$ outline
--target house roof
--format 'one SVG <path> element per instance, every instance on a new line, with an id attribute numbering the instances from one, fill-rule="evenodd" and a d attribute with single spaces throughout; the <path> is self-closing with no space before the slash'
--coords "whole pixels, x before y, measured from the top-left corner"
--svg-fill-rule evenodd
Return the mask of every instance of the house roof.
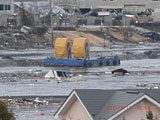
<path id="1" fill-rule="evenodd" d="M 93 119 L 97 116 L 99 112 L 105 104 L 114 93 L 114 91 L 112 90 L 106 90 L 108 91 L 104 90 L 75 90 L 77 94 L 81 100 L 88 111 L 92 117 Z"/>
<path id="2" fill-rule="evenodd" d="M 123 106 L 123 107 L 126 106 L 131 107 L 140 101 L 145 98 L 149 100 L 160 107 L 160 90 L 150 89 L 129 89 L 113 90 L 109 90 L 91 89 L 74 89 L 72 93 L 56 113 L 55 117 L 56 116 L 58 116 L 58 114 L 62 111 L 64 106 L 64 109 L 66 105 L 70 98 L 75 94 L 78 98 L 88 114 L 93 120 L 110 120 L 114 118 L 126 110 L 128 109 L 124 109 L 122 110 L 120 109 L 114 109 L 113 111 L 113 105 L 114 107 Z M 112 106 L 112 110 L 107 110 L 107 106 Z"/>
<path id="3" fill-rule="evenodd" d="M 143 96 L 146 95 L 150 97 L 159 103 L 160 103 L 160 90 L 147 90 L 149 89 L 141 90 L 137 89 L 132 90 L 128 89 L 118 90 L 106 90 L 88 89 L 78 89 L 76 90 L 75 90 L 77 94 L 92 117 L 95 120 L 102 120 L 108 119 L 119 112 L 122 109 L 107 110 L 107 106 L 125 106 L 129 106 L 129 105 Z"/>
<path id="4" fill-rule="evenodd" d="M 96 120 L 108 120 L 108 119 L 122 109 L 121 108 L 121 107 L 128 106 L 133 102 L 144 95 L 143 93 L 133 94 L 131 92 L 131 94 L 124 91 L 115 91 L 114 93 L 108 101 L 103 107 L 101 111 L 99 113 L 97 117 L 96 115 Z M 111 106 L 113 108 L 114 105 L 115 109 L 113 110 L 114 109 L 110 110 L 110 108 L 108 111 L 107 106 Z M 117 110 L 116 108 L 117 105 Z M 118 108 L 119 106 L 120 108 Z"/>
<path id="5" fill-rule="evenodd" d="M 144 93 L 149 96 L 153 99 L 160 103 L 160 89 L 139 89 L 138 91 L 142 92 L 143 93 Z"/>

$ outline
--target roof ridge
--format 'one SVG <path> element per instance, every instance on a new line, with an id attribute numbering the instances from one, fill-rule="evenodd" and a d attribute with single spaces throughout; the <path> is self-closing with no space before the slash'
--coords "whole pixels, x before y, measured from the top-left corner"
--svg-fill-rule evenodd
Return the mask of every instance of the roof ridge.
<path id="1" fill-rule="evenodd" d="M 128 106 L 134 102 L 135 101 L 139 99 L 145 95 L 147 95 L 145 93 L 141 92 L 138 94 L 143 94 L 137 98 L 133 100 L 128 104 L 125 106 Z M 121 111 L 119 110 L 111 116 L 109 117 L 111 117 L 118 113 L 119 112 Z M 125 93 L 126 92 L 127 94 L 127 91 L 115 91 L 118 92 L 124 92 Z M 108 118 L 107 117 L 107 119 L 108 119 Z"/>
<path id="2" fill-rule="evenodd" d="M 159 103 L 160 103 L 159 101 L 158 101 L 147 93 L 148 92 L 143 93 L 148 96 Z"/>
<path id="3" fill-rule="evenodd" d="M 105 102 L 105 104 L 104 103 L 103 105 L 98 113 L 98 114 L 95 118 L 95 120 L 98 120 L 98 117 L 100 117 L 99 114 L 100 113 L 103 111 L 105 105 L 106 104 L 108 104 L 106 103 L 111 99 L 112 99 L 113 96 L 119 93 L 126 93 L 127 95 L 127 91 L 123 91 L 119 90 L 121 91 L 117 90 L 119 91 L 115 90 L 110 97 L 111 98 L 109 99 L 108 100 L 108 101 Z M 139 97 L 133 100 L 128 104 L 126 105 L 130 105 L 132 103 L 145 95 L 146 94 L 141 92 L 138 94 L 141 94 Z M 111 116 L 109 118 L 118 113 L 119 112 L 121 111 L 119 110 Z M 108 119 L 108 118 L 107 117 L 107 119 Z"/>

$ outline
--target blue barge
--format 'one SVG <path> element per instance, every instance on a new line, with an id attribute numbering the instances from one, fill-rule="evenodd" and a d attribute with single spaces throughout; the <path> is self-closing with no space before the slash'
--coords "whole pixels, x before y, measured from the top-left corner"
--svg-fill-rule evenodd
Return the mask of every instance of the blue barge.
<path id="1" fill-rule="evenodd" d="M 54 58 L 44 60 L 44 66 L 49 67 L 55 66 L 58 67 L 91 67 L 106 66 L 113 66 L 120 65 L 120 59 L 116 57 L 112 57 L 114 58 L 102 58 L 90 60 L 73 59 L 69 60 L 71 59 L 52 59 Z"/>

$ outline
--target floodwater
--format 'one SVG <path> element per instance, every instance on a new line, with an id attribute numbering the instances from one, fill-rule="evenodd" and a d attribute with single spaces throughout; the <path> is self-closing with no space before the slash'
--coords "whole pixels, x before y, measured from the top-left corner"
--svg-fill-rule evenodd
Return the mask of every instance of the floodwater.
<path id="1" fill-rule="evenodd" d="M 159 71 L 160 67 L 160 59 L 146 59 L 144 60 L 136 60 L 122 61 L 120 66 L 116 66 L 97 68 L 91 68 L 86 71 L 88 71 L 97 72 L 95 71 L 102 72 L 106 72 L 111 71 L 118 68 L 123 68 L 130 71 L 144 71 L 147 73 L 144 75 L 133 75 L 119 76 L 115 77 L 111 75 L 104 75 L 98 76 L 94 75 L 90 76 L 84 76 L 73 78 L 76 79 L 74 80 L 79 79 L 83 81 L 73 82 L 64 82 L 57 84 L 57 82 L 55 81 L 51 81 L 49 82 L 45 80 L 39 80 L 36 83 L 32 80 L 19 80 L 18 82 L 12 83 L 8 83 L 0 84 L 0 87 L 1 95 L 19 96 L 36 95 L 49 95 L 47 96 L 54 95 L 67 95 L 74 89 L 105 89 L 115 89 L 136 88 L 136 84 L 142 83 L 146 83 L 159 82 L 160 84 L 160 74 L 150 74 L 150 71 L 154 72 L 155 71 Z M 16 120 L 56 120 L 53 115 L 57 109 L 60 105 L 59 104 L 55 104 L 53 105 L 45 106 L 41 106 L 36 108 L 32 107 L 14 107 L 13 111 L 16 113 L 21 113 L 20 116 L 16 116 Z M 12 67 L 14 68 L 7 68 L 11 71 L 20 70 L 24 68 L 16 68 Z M 53 68 L 39 68 L 41 67 L 35 69 L 41 69 L 46 71 L 55 69 Z M 34 69 L 29 67 L 24 69 Z M 44 112 L 44 115 L 39 115 Z M 77 69 L 78 72 L 80 70 L 78 69 Z M 73 69 L 76 70 L 75 68 Z"/>
<path id="2" fill-rule="evenodd" d="M 101 76 L 95 75 L 91 75 L 79 76 L 71 78 L 74 82 L 66 82 L 64 81 L 58 84 L 57 81 L 53 80 L 52 81 L 48 81 L 44 79 L 36 79 L 37 80 L 35 83 L 35 79 L 19 79 L 18 80 L 14 82 L 10 82 L 0 83 L 0 96 L 14 96 L 35 95 L 46 95 L 50 96 L 57 95 L 67 95 L 74 89 L 83 89 L 87 88 L 94 89 L 117 89 L 132 88 L 136 88 L 136 84 L 143 83 L 145 83 L 160 82 L 160 74 L 154 74 L 155 71 L 159 71 L 160 67 L 160 59 L 146 59 L 142 60 L 135 60 L 121 61 L 121 65 L 119 66 L 113 66 L 98 68 L 90 68 L 84 71 L 91 72 L 109 72 L 116 69 L 121 68 L 123 68 L 129 71 L 137 71 L 135 72 L 141 71 L 145 71 L 145 74 L 142 75 L 140 74 L 133 75 L 119 76 L 116 77 L 112 75 L 99 75 Z M 57 68 L 53 68 L 49 67 L 49 68 L 38 67 L 32 68 L 34 67 L 25 67 L 25 69 L 20 67 L 8 67 L 10 68 L 5 68 L 6 71 L 7 69 L 9 72 L 16 71 L 35 69 L 41 70 L 45 72 L 46 72 L 50 70 L 54 70 Z M 67 70 L 82 71 L 82 69 L 80 68 L 66 68 Z M 3 71 L 5 69 L 4 68 L 1 68 L 0 67 L 0 71 Z M 152 74 L 149 73 L 152 72 L 154 73 Z"/>
<path id="3" fill-rule="evenodd" d="M 15 114 L 16 120 L 54 120 L 54 116 L 53 116 L 57 109 L 58 109 L 59 105 L 60 104 L 52 104 L 54 105 L 42 106 L 33 107 L 25 106 L 21 107 L 17 106 L 18 107 L 12 108 L 12 109 Z"/>
<path id="4" fill-rule="evenodd" d="M 142 83 L 160 83 L 160 74 L 154 72 L 159 72 L 160 70 L 160 59 L 142 59 L 140 60 L 127 60 L 121 61 L 121 65 L 119 66 L 111 66 L 96 68 L 89 68 L 85 70 L 81 68 L 63 68 L 41 67 L 36 66 L 30 67 L 0 67 L 0 73 L 5 73 L 35 70 L 42 71 L 46 73 L 50 70 L 62 70 L 78 72 L 80 71 L 83 72 L 111 72 L 111 71 L 119 68 L 123 68 L 129 71 L 136 72 L 140 72 L 144 71 L 145 74 L 131 74 L 123 76 L 116 76 L 116 77 L 110 74 L 94 75 L 82 75 L 75 77 L 71 78 L 72 82 L 62 81 L 64 82 L 58 83 L 54 80 L 49 81 L 44 79 L 32 78 L 27 79 L 29 78 L 16 79 L 16 81 L 12 82 L 0 82 L 0 96 L 31 96 L 29 95 L 36 96 L 54 96 L 58 95 L 58 96 L 62 95 L 66 96 L 67 95 L 74 89 L 125 89 L 127 88 L 132 89 L 137 88 L 136 85 Z M 22 113 L 17 116 L 16 117 L 17 120 L 54 120 L 54 119 L 53 115 L 59 106 L 59 104 L 53 104 L 55 105 L 44 106 L 40 106 L 36 108 L 32 107 L 18 107 L 18 106 L 13 108 L 13 112 L 18 113 Z M 145 51 L 147 49 L 153 49 L 153 47 L 151 46 L 139 46 L 137 47 L 131 47 L 133 48 L 127 47 L 128 48 L 123 47 L 123 48 L 119 47 L 108 49 L 101 48 L 95 47 L 90 50 L 95 51 L 106 51 L 110 52 L 115 51 L 112 53 L 117 54 L 121 54 L 120 50 L 126 51 L 130 50 L 132 52 L 140 53 Z M 44 50 L 46 51 L 41 50 L 38 52 L 37 50 L 31 51 L 33 50 L 27 52 L 31 53 L 35 53 L 42 54 L 44 51 L 44 56 L 39 56 L 42 57 L 46 57 L 46 55 L 53 54 L 50 50 Z M 25 52 L 23 51 L 17 52 L 11 51 L 7 54 L 20 54 Z M 3 51 L 3 55 L 7 53 L 7 51 Z M 159 48 L 159 46 L 155 46 L 154 48 Z M 30 57 L 34 59 L 34 55 Z M 40 115 L 43 111 L 44 115 Z"/>

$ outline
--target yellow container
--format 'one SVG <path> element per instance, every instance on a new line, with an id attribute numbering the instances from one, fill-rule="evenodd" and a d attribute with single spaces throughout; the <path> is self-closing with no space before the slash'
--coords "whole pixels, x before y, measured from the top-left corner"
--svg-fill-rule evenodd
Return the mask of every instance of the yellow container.
<path id="1" fill-rule="evenodd" d="M 73 54 L 75 58 L 79 59 L 83 59 L 84 57 L 84 59 L 88 57 L 89 57 L 89 40 L 86 38 L 76 38 L 73 42 Z"/>
<path id="2" fill-rule="evenodd" d="M 57 38 L 55 41 L 55 47 L 54 45 L 55 51 L 55 57 L 58 58 L 69 58 L 67 57 L 71 56 L 71 40 L 67 38 Z"/>

